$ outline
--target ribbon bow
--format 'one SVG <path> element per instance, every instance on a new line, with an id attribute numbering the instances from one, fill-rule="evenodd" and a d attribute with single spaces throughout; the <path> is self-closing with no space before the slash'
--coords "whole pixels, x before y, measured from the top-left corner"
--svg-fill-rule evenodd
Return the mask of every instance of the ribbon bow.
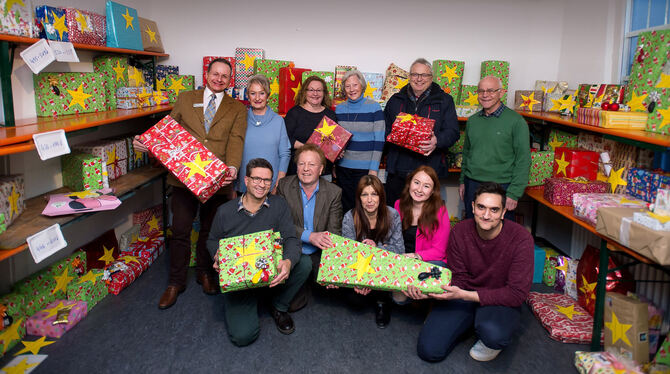
<path id="1" fill-rule="evenodd" d="M 574 178 L 566 178 L 568 181 L 573 182 L 584 184 L 588 184 L 589 182 L 589 180 L 582 176 L 577 176 L 579 177 L 572 179 Z"/>
<path id="2" fill-rule="evenodd" d="M 435 279 L 439 280 L 441 276 L 441 272 L 439 268 L 437 267 L 432 267 L 430 272 L 423 272 L 418 275 L 418 280 L 423 281 L 431 277 L 435 278 Z"/>

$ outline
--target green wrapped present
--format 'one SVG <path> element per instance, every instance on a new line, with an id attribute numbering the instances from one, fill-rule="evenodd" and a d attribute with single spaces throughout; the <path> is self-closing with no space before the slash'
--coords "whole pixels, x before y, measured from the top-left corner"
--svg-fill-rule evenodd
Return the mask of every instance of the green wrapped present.
<path id="1" fill-rule="evenodd" d="M 483 78 L 487 76 L 494 76 L 500 78 L 502 82 L 503 89 L 508 90 L 509 75 L 510 69 L 510 63 L 506 61 L 500 61 L 490 60 L 488 61 L 483 61 L 481 64 L 481 73 L 480 77 Z M 507 103 L 507 93 L 505 93 L 501 99 L 502 103 Z"/>
<path id="2" fill-rule="evenodd" d="M 5 219 L 5 215 L 4 213 L 0 213 L 0 234 L 4 233 L 5 232 L 7 228 L 7 224 Z"/>
<path id="3" fill-rule="evenodd" d="M 283 249 L 279 233 L 272 230 L 268 230 L 219 240 L 218 258 L 219 264 L 219 281 L 222 293 L 233 291 L 267 286 L 278 274 L 277 264 L 282 260 Z"/>
<path id="4" fill-rule="evenodd" d="M 5 330 L 0 330 L 0 357 L 4 356 L 5 354 L 20 342 L 20 340 L 24 338 L 26 334 L 25 322 L 25 318 L 19 318 L 14 320 L 12 324 L 4 329 Z"/>
<path id="5" fill-rule="evenodd" d="M 562 131 L 556 129 L 552 129 L 549 134 L 548 150 L 554 151 L 555 149 L 559 147 L 576 148 L 578 143 L 578 136 L 573 134 Z"/>
<path id="6" fill-rule="evenodd" d="M 655 102 L 653 109 L 649 114 L 647 120 L 645 130 L 651 132 L 663 134 L 670 134 L 670 105 L 670 61 L 665 63 L 656 82 L 650 95 Z"/>
<path id="7" fill-rule="evenodd" d="M 87 311 L 90 311 L 100 301 L 108 295 L 108 288 L 106 282 L 102 278 L 104 271 L 99 269 L 91 269 L 88 273 L 72 281 L 67 288 L 67 300 L 85 301 L 87 304 Z"/>
<path id="8" fill-rule="evenodd" d="M 556 266 L 558 266 L 558 258 L 559 254 L 554 250 L 550 248 L 542 248 L 545 250 L 546 254 L 543 273 L 542 281 L 545 285 L 550 287 L 554 287 L 556 280 L 556 272 L 557 274 Z"/>
<path id="9" fill-rule="evenodd" d="M 265 76 L 270 83 L 270 93 L 268 97 L 268 106 L 276 112 L 278 111 L 279 97 L 279 68 L 288 67 L 291 63 L 290 61 L 286 61 L 267 59 L 256 59 L 254 62 L 254 74 L 260 74 Z"/>
<path id="10" fill-rule="evenodd" d="M 456 143 L 455 143 L 448 149 L 450 153 L 455 154 L 460 153 L 464 150 L 463 149 L 465 138 L 465 133 L 462 129 L 460 132 L 459 138 Z"/>
<path id="11" fill-rule="evenodd" d="M 322 252 L 317 279 L 318 283 L 350 287 L 358 286 L 381 290 L 391 290 L 398 291 L 407 290 L 407 285 L 413 285 L 423 292 L 432 293 L 443 293 L 442 285 L 449 285 L 451 280 L 451 274 L 450 270 L 379 248 L 367 245 L 332 233 L 328 233 L 334 246 Z"/>
<path id="12" fill-rule="evenodd" d="M 552 176 L 554 159 L 554 150 L 549 151 L 545 151 L 531 152 L 531 161 L 528 182 L 528 186 L 535 186 L 544 185 L 546 180 Z"/>
<path id="13" fill-rule="evenodd" d="M 335 80 L 333 72 L 319 71 L 309 71 L 307 72 L 303 72 L 302 77 L 303 82 L 310 76 L 317 76 L 323 79 L 326 83 L 329 95 L 332 99 L 334 96 L 334 80 Z"/>
<path id="14" fill-rule="evenodd" d="M 31 315 L 56 299 L 64 299 L 66 296 L 67 287 L 72 280 L 78 277 L 86 271 L 86 254 L 83 252 L 75 252 L 75 253 L 51 266 L 16 283 L 13 288 L 14 292 L 25 295 L 28 308 L 27 315 Z"/>
<path id="15" fill-rule="evenodd" d="M 7 226 L 11 225 L 25 209 L 25 188 L 24 177 L 20 174 L 12 175 L 0 176 L 0 214 L 4 214 L 4 219 L 3 223 Z"/>
<path id="16" fill-rule="evenodd" d="M 122 56 L 107 55 L 94 58 L 93 63 L 94 72 L 102 73 L 105 81 L 106 110 L 111 110 L 116 109 L 116 91 L 118 87 L 123 87 L 128 85 L 128 60 L 127 56 Z"/>
<path id="17" fill-rule="evenodd" d="M 11 317 L 14 320 L 30 317 L 26 313 L 26 308 L 25 295 L 20 294 L 16 292 L 0 296 L 0 305 L 4 305 L 7 309 L 6 310 L 7 315 Z"/>
<path id="18" fill-rule="evenodd" d="M 479 106 L 478 95 L 477 91 L 479 87 L 476 85 L 461 85 L 461 91 L 460 96 L 458 100 L 458 105 L 467 106 Z"/>
<path id="19" fill-rule="evenodd" d="M 39 73 L 34 79 L 36 114 L 43 117 L 104 111 L 106 110 L 106 91 L 105 84 L 106 80 L 102 73 Z"/>
<path id="20" fill-rule="evenodd" d="M 62 173 L 63 185 L 69 188 L 73 191 L 96 190 L 105 188 L 103 177 L 103 171 L 102 158 L 90 154 L 76 152 L 64 155 L 61 158 Z"/>
<path id="21" fill-rule="evenodd" d="M 167 92 L 169 101 L 171 104 L 176 102 L 177 98 L 181 92 L 190 91 L 195 89 L 195 81 L 193 75 L 177 75 L 169 74 L 165 79 L 164 85 L 163 89 Z M 157 91 L 162 88 L 157 87 Z"/>
<path id="22" fill-rule="evenodd" d="M 670 56 L 670 30 L 656 30 L 638 34 L 638 44 L 629 76 L 629 81 L 624 100 L 625 104 L 629 106 L 632 111 L 646 112 L 652 100 L 652 91 L 659 91 L 655 86 L 657 85 L 663 68 Z"/>
<path id="23" fill-rule="evenodd" d="M 443 60 L 434 60 L 432 64 L 433 68 L 433 79 L 446 93 L 451 95 L 454 101 L 458 103 L 461 92 L 461 86 L 465 64 L 463 61 Z"/>

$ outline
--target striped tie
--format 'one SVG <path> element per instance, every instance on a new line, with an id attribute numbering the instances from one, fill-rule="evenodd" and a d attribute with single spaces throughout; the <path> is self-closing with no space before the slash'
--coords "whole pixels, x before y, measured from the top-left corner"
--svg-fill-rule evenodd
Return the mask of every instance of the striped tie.
<path id="1" fill-rule="evenodd" d="M 216 110 L 216 94 L 212 94 L 209 102 L 204 114 L 204 126 L 207 133 L 209 132 L 212 120 L 213 120 Z"/>

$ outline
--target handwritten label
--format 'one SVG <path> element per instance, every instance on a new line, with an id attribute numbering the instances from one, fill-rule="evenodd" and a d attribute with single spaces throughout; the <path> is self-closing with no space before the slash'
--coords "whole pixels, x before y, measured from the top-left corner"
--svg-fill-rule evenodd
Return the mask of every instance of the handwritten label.
<path id="1" fill-rule="evenodd" d="M 61 249 L 66 247 L 67 243 L 64 238 L 58 223 L 48 228 L 28 237 L 26 240 L 35 263 L 38 263 L 55 253 Z"/>
<path id="2" fill-rule="evenodd" d="M 19 54 L 35 75 L 37 74 L 52 62 L 55 61 L 55 56 L 53 51 L 45 39 L 40 39 L 40 40 L 23 51 Z"/>
<path id="3" fill-rule="evenodd" d="M 53 41 L 49 41 L 49 44 L 53 51 L 55 56 L 56 61 L 63 62 L 80 62 L 72 43 L 68 42 Z"/>
<path id="4" fill-rule="evenodd" d="M 55 157 L 71 153 L 63 128 L 59 130 L 36 134 L 33 135 L 33 139 L 40 157 L 42 161 Z"/>

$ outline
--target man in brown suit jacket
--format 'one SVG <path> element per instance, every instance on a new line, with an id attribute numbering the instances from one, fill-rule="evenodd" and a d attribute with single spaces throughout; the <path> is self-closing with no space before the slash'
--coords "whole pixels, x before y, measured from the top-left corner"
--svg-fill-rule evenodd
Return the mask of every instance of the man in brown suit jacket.
<path id="1" fill-rule="evenodd" d="M 213 262 L 206 245 L 213 219 L 219 205 L 227 201 L 232 191 L 232 183 L 236 178 L 241 162 L 247 123 L 245 105 L 226 95 L 224 91 L 229 85 L 232 68 L 226 59 L 215 59 L 210 64 L 208 69 L 205 89 L 186 92 L 180 94 L 170 115 L 193 136 L 228 166 L 231 170 L 220 191 L 203 204 L 179 181 L 172 175 L 168 175 L 168 184 L 173 186 L 171 206 L 173 215 L 172 228 L 172 237 L 169 244 L 170 254 L 170 266 L 168 286 L 159 301 L 159 309 L 167 309 L 175 303 L 179 294 L 185 290 L 190 253 L 190 236 L 192 225 L 199 208 L 200 212 L 200 231 L 196 249 L 196 279 L 206 294 L 218 294 L 217 278 L 212 267 Z M 146 151 L 146 147 L 135 141 L 137 149 Z"/>
<path id="2" fill-rule="evenodd" d="M 343 214 L 341 201 L 342 191 L 338 186 L 320 177 L 326 164 L 325 157 L 321 149 L 311 144 L 306 144 L 295 151 L 295 162 L 297 166 L 297 175 L 288 176 L 278 181 L 277 194 L 283 197 L 288 202 L 297 233 L 302 242 L 302 257 L 311 257 L 312 267 L 311 278 L 315 279 L 317 274 L 320 261 L 321 250 L 333 246 L 329 236 L 325 235 L 326 231 L 336 234 L 341 235 Z M 297 311 L 306 305 L 309 297 L 309 282 L 306 282 L 290 305 L 289 312 Z"/>

